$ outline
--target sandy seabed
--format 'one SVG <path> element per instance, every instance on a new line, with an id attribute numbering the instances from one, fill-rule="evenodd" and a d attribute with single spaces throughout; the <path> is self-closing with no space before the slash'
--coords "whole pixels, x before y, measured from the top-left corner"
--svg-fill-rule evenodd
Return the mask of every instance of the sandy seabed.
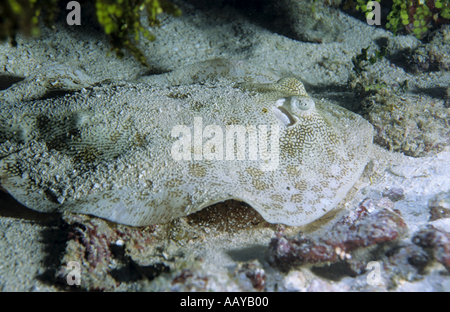
<path id="1" fill-rule="evenodd" d="M 230 6 L 203 6 L 200 1 L 177 1 L 184 14 L 180 18 L 161 15 L 161 27 L 152 29 L 157 39 L 153 42 L 141 41 L 140 46 L 150 64 L 150 68 L 145 68 L 129 55 L 120 60 L 113 55 L 107 56 L 110 43 L 95 24 L 87 19 L 91 15 L 82 11 L 82 26 L 67 26 L 63 20 L 57 22 L 54 29 L 43 29 L 40 37 L 35 39 L 18 37 L 18 47 L 14 48 L 6 43 L 0 44 L 0 87 L 4 89 L 27 76 L 39 67 L 54 64 L 63 64 L 82 69 L 96 82 L 107 80 L 134 80 L 147 75 L 165 73 L 193 63 L 217 58 L 238 59 L 273 72 L 280 77 L 293 76 L 303 81 L 307 90 L 313 97 L 327 99 L 350 109 L 354 108 L 355 95 L 346 85 L 353 71 L 352 59 L 365 47 L 377 48 L 380 42 L 387 42 L 391 55 L 414 49 L 422 43 L 414 37 L 407 35 L 394 36 L 380 27 L 375 28 L 336 9 L 331 9 L 317 18 L 333 20 L 338 29 L 336 41 L 321 43 L 303 42 L 281 34 L 287 33 L 239 8 Z M 330 278 L 331 273 L 317 274 L 309 267 L 297 268 L 284 272 L 270 266 L 266 260 L 267 246 L 277 231 L 277 226 L 238 228 L 230 230 L 201 228 L 201 215 L 176 221 L 184 227 L 192 223 L 193 239 L 184 240 L 181 247 L 170 231 L 175 226 L 161 225 L 159 238 L 172 242 L 164 245 L 167 251 L 161 251 L 161 255 L 175 253 L 183 248 L 195 249 L 192 272 L 209 278 L 208 290 L 255 290 L 239 279 L 239 269 L 247 263 L 257 259 L 265 275 L 265 289 L 269 291 L 317 291 L 337 290 L 450 291 L 450 279 L 448 273 L 440 263 L 430 264 L 427 273 L 413 281 L 404 277 L 396 278 L 396 287 L 367 285 L 365 275 L 354 277 L 341 275 L 339 279 Z M 403 240 L 404 244 L 411 243 L 412 235 L 429 222 L 429 202 L 439 194 L 450 190 L 450 154 L 447 147 L 435 155 L 413 158 L 389 151 L 377 145 L 373 157 L 373 175 L 365 174 L 333 214 L 320 222 L 300 228 L 286 228 L 286 234 L 294 234 L 300 230 L 314 237 L 321 237 L 347 211 L 355 208 L 366 197 L 379 199 L 384 190 L 394 187 L 403 189 L 404 199 L 395 202 L 395 209 L 400 211 L 410 232 Z M 65 252 L 68 233 L 61 216 L 41 214 L 26 209 L 3 192 L 0 196 L 0 291 L 61 291 L 70 289 L 55 279 Z M 449 87 L 450 77 L 448 71 L 411 73 L 395 62 L 400 58 L 383 58 L 368 70 L 373 80 L 394 86 L 408 79 L 411 94 L 428 98 L 428 102 L 443 106 L 445 99 L 441 91 Z M 170 281 L 177 277 L 175 270 L 154 280 L 144 278 L 106 285 L 80 285 L 82 290 L 102 289 L 123 291 L 132 290 L 184 290 L 189 288 L 174 288 Z M 431 222 L 437 228 L 450 232 L 450 218 Z M 226 202 L 233 210 L 236 202 Z M 200 286 L 191 286 L 193 290 L 201 290 Z"/>

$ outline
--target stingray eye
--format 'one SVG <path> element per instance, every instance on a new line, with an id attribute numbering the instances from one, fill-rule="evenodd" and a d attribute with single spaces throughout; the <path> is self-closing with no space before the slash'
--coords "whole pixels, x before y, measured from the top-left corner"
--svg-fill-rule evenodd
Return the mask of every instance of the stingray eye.
<path id="1" fill-rule="evenodd" d="M 300 98 L 293 96 L 290 100 L 291 106 L 294 112 L 296 109 L 302 111 L 306 111 L 314 107 L 315 107 L 315 105 L 314 101 L 310 98 L 304 97 Z"/>

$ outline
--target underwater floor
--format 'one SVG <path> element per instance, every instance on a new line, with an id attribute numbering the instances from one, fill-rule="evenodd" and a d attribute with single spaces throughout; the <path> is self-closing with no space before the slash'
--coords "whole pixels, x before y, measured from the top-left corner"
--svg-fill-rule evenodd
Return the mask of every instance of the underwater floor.
<path id="1" fill-rule="evenodd" d="M 174 1 L 184 13 L 180 18 L 161 13 L 161 27 L 150 29 L 157 39 L 152 42 L 143 39 L 138 43 L 150 66 L 146 68 L 128 53 L 121 59 L 108 54 L 110 46 L 88 7 L 82 7 L 81 26 L 69 26 L 61 16 L 52 29 L 43 28 L 40 38 L 17 37 L 17 48 L 5 42 L 0 45 L 0 190 L 0 218 L 0 291 L 363 291 L 450 291 L 450 27 L 445 24 L 431 31 L 423 41 L 403 32 L 396 36 L 382 27 L 370 26 L 350 10 L 318 4 L 313 14 L 310 1 L 264 1 L 261 6 L 243 7 L 232 1 L 217 1 L 213 6 L 200 0 Z M 165 130 L 179 123 L 196 135 L 193 116 L 202 117 L 204 127 L 213 123 L 223 130 L 223 141 L 229 125 L 281 125 L 279 167 L 269 171 L 248 160 L 252 149 L 244 151 L 247 160 L 221 160 L 198 160 L 196 146 L 192 146 L 194 162 L 176 162 L 169 150 L 178 137 Z M 67 276 L 80 271 L 80 285 L 69 286 Z"/>

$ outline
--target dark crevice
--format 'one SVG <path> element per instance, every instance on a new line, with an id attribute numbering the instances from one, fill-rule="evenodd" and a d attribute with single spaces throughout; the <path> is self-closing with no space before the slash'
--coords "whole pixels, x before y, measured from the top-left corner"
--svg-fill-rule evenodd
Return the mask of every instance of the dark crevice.
<path id="1" fill-rule="evenodd" d="M 45 256 L 42 265 L 45 269 L 44 273 L 38 274 L 35 278 L 45 284 L 55 286 L 62 290 L 67 290 L 67 284 L 57 278 L 57 270 L 59 269 L 66 247 L 66 245 L 70 231 L 70 227 L 61 217 L 55 221 L 46 225 L 42 230 L 40 242 L 45 244 L 44 250 Z M 76 290 L 75 288 L 70 290 Z"/>
<path id="2" fill-rule="evenodd" d="M 123 282 L 127 283 L 136 281 L 146 279 L 150 281 L 162 273 L 166 273 L 170 272 L 170 268 L 162 263 L 158 263 L 153 265 L 147 266 L 142 266 L 137 263 L 125 254 L 125 246 L 119 246 L 115 244 L 110 244 L 110 250 L 115 259 L 121 264 L 120 268 L 111 270 L 109 274 L 118 282 Z"/>
<path id="3" fill-rule="evenodd" d="M 347 263 L 342 261 L 334 264 L 329 265 L 331 266 L 313 267 L 311 270 L 314 274 L 318 276 L 332 281 L 339 282 L 342 278 L 349 277 L 356 277 L 355 273 L 349 268 Z"/>
<path id="4" fill-rule="evenodd" d="M 6 74 L 4 73 L 0 75 L 0 91 L 3 90 L 5 90 L 12 86 L 12 85 L 25 79 L 26 78 L 22 77 Z"/>

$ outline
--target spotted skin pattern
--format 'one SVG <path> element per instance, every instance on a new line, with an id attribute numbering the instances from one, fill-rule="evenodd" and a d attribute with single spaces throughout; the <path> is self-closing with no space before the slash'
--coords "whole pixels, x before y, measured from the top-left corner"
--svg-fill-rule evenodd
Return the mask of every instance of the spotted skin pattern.
<path id="1" fill-rule="evenodd" d="M 26 207 L 43 212 L 64 211 L 94 215 L 116 222 L 136 226 L 165 222 L 177 217 L 188 215 L 215 203 L 234 198 L 246 202 L 259 212 L 268 222 L 298 226 L 310 223 L 334 208 L 344 197 L 360 176 L 367 162 L 372 146 L 373 130 L 371 125 L 361 117 L 336 105 L 311 98 L 300 81 L 294 78 L 284 78 L 272 83 L 244 80 L 241 84 L 223 77 L 208 84 L 163 85 L 143 83 L 113 83 L 93 86 L 65 96 L 25 102 L 20 105 L 4 104 L 0 109 L 0 185 Z M 232 126 L 242 126 L 245 131 L 245 144 L 244 159 L 238 159 L 235 148 L 234 160 L 226 160 L 226 144 L 227 130 Z M 187 150 L 190 159 L 174 160 L 172 147 L 184 137 L 190 145 L 180 147 Z M 251 156 L 250 142 L 259 142 L 266 137 L 268 158 L 259 150 Z M 220 144 L 208 147 L 221 137 L 223 141 L 221 159 L 206 159 L 205 152 L 212 151 L 220 156 Z M 181 124 L 187 132 L 173 133 L 173 129 Z M 269 171 L 265 166 L 276 159 L 279 163 Z M 201 120 L 200 130 L 194 127 L 194 120 Z M 275 127 L 279 128 L 278 140 L 270 141 L 276 136 Z M 278 144 L 278 156 L 272 153 L 276 148 Z"/>

